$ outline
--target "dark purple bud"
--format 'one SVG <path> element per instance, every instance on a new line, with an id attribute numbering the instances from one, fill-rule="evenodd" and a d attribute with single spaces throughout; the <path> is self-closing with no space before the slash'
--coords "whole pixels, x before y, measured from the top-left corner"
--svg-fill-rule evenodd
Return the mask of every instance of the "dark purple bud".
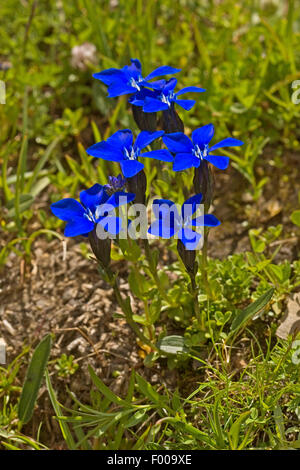
<path id="1" fill-rule="evenodd" d="M 162 112 L 162 128 L 166 133 L 183 132 L 184 132 L 184 126 L 182 121 L 179 116 L 175 110 L 174 105 L 174 103 L 171 103 L 171 105 L 169 109 Z"/>
<path id="2" fill-rule="evenodd" d="M 202 160 L 200 165 L 197 169 L 195 167 L 193 183 L 196 194 L 202 193 L 203 197 L 202 202 L 208 209 L 211 204 L 213 199 L 214 185 L 214 178 L 208 163 L 206 160 Z"/>
<path id="3" fill-rule="evenodd" d="M 108 267 L 110 263 L 111 256 L 111 240 L 110 238 L 102 239 L 98 238 L 97 234 L 96 233 L 96 226 L 93 231 L 90 232 L 88 236 L 91 248 L 95 256 L 102 266 L 103 267 Z"/>
<path id="4" fill-rule="evenodd" d="M 117 177 L 111 176 L 108 177 L 109 182 L 107 183 L 109 184 L 105 185 L 105 191 L 110 195 L 116 192 L 121 190 L 125 186 L 126 182 L 126 179 L 122 178 L 122 176 L 120 173 Z"/>
<path id="5" fill-rule="evenodd" d="M 144 113 L 142 107 L 138 106 L 132 105 L 132 110 L 134 119 L 136 123 L 140 130 L 145 130 L 151 132 L 155 132 L 157 129 L 157 120 L 156 113 Z"/>
<path id="6" fill-rule="evenodd" d="M 135 198 L 134 202 L 137 204 L 145 204 L 146 201 L 145 192 L 146 194 L 147 182 L 146 176 L 143 170 L 142 170 L 134 176 L 126 179 L 126 184 L 128 192 L 133 193 L 135 194 Z"/>
<path id="7" fill-rule="evenodd" d="M 197 263 L 195 262 L 196 256 L 196 251 L 194 250 L 187 250 L 181 240 L 179 239 L 177 243 L 177 249 L 178 253 L 184 264 L 186 269 L 189 274 L 193 275 L 196 273 L 197 269 Z"/>

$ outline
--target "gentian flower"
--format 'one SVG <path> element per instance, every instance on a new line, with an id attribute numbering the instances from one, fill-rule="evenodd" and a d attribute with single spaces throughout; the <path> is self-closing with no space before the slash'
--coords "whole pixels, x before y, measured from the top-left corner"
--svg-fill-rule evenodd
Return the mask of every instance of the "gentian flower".
<path id="1" fill-rule="evenodd" d="M 193 218 L 202 200 L 202 194 L 200 193 L 187 199 L 182 205 L 180 215 L 174 202 L 164 199 L 157 199 L 153 201 L 153 210 L 156 220 L 149 226 L 148 233 L 153 235 L 168 239 L 176 235 L 178 239 L 182 242 L 187 250 L 195 250 L 197 247 L 201 237 L 199 233 L 194 231 L 191 227 L 203 227 L 201 226 L 214 227 L 220 225 L 220 221 L 212 214 L 206 214 Z"/>
<path id="2" fill-rule="evenodd" d="M 115 97 L 126 94 L 130 94 L 138 92 L 144 87 L 156 87 L 156 82 L 149 83 L 149 80 L 161 76 L 179 72 L 181 70 L 168 66 L 162 66 L 156 69 L 144 78 L 142 75 L 142 67 L 140 61 L 137 59 L 131 59 L 131 65 L 127 66 L 127 65 L 120 69 L 114 68 L 106 69 L 101 72 L 93 74 L 93 77 L 101 81 L 108 86 L 108 97 Z"/>
<path id="3" fill-rule="evenodd" d="M 211 123 L 193 131 L 192 136 L 192 140 L 182 133 L 178 132 L 164 135 L 163 140 L 165 144 L 171 152 L 176 154 L 173 165 L 173 171 L 180 171 L 192 167 L 198 168 L 203 160 L 207 161 L 218 168 L 224 170 L 228 167 L 229 161 L 229 157 L 223 156 L 211 155 L 211 153 L 220 148 L 243 145 L 242 141 L 232 138 L 227 138 L 209 148 L 209 144 L 214 134 L 214 127 Z"/>
<path id="4" fill-rule="evenodd" d="M 114 235 L 118 234 L 122 228 L 121 219 L 110 214 L 119 206 L 130 202 L 135 198 L 134 194 L 121 191 L 116 192 L 110 196 L 106 191 L 104 185 L 96 184 L 90 188 L 80 192 L 80 203 L 76 200 L 72 198 L 66 198 L 52 204 L 51 209 L 52 213 L 60 219 L 67 222 L 64 232 L 65 236 L 71 237 L 79 235 L 86 235 L 95 229 L 96 224 L 100 224 L 106 231 Z"/>
<path id="5" fill-rule="evenodd" d="M 87 153 L 91 156 L 111 161 L 119 162 L 124 176 L 127 178 L 131 178 L 141 171 L 144 167 L 143 163 L 139 162 L 137 158 L 141 157 L 154 158 L 163 161 L 172 162 L 173 158 L 169 152 L 165 149 L 149 151 L 141 154 L 141 150 L 148 146 L 152 142 L 164 134 L 164 131 L 149 132 L 145 131 L 140 132 L 133 145 L 133 135 L 130 129 L 126 129 L 124 130 L 120 130 L 115 133 L 105 141 L 100 142 L 88 148 Z"/>
<path id="6" fill-rule="evenodd" d="M 143 106 L 143 112 L 149 113 L 168 110 L 174 102 L 186 110 L 190 110 L 196 102 L 195 100 L 178 99 L 178 97 L 186 93 L 193 92 L 205 92 L 206 90 L 202 88 L 194 86 L 186 87 L 176 93 L 174 92 L 177 82 L 177 78 L 171 78 L 169 81 L 161 80 L 156 82 L 156 89 L 152 90 L 143 89 L 128 100 L 130 103 L 136 106 Z"/>

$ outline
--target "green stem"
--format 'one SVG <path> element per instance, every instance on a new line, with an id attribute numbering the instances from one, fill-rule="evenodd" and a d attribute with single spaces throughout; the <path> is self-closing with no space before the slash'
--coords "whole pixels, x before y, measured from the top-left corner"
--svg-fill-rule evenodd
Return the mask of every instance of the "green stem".
<path id="1" fill-rule="evenodd" d="M 190 278 L 191 282 L 192 295 L 193 297 L 194 310 L 196 318 L 200 321 L 201 328 L 204 330 L 205 329 L 205 325 L 203 315 L 201 315 L 200 310 L 198 299 L 198 289 L 195 278 L 195 274 L 193 273 L 189 273 Z"/>
<path id="2" fill-rule="evenodd" d="M 207 258 L 208 238 L 208 227 L 204 227 L 204 241 L 202 249 L 201 264 L 201 269 L 203 285 L 204 285 L 206 293 L 208 298 L 212 299 L 212 293 L 208 278 L 208 271 L 207 267 L 208 265 Z M 206 209 L 205 212 L 206 214 Z"/>
<path id="3" fill-rule="evenodd" d="M 130 301 L 128 298 L 128 302 L 125 302 L 122 297 L 119 288 L 116 278 L 110 268 L 105 266 L 101 265 L 102 269 L 104 269 L 107 275 L 109 282 L 113 289 L 119 305 L 123 312 L 125 316 L 127 322 L 129 326 L 130 326 L 142 343 L 147 344 L 152 350 L 159 351 L 159 350 L 142 332 L 136 324 L 133 319 L 133 313 L 130 305 Z"/>
<path id="4" fill-rule="evenodd" d="M 174 305 L 174 304 L 167 295 L 160 282 L 157 272 L 156 266 L 154 265 L 152 257 L 148 239 L 144 239 L 143 242 L 145 251 L 145 255 L 147 260 L 150 272 L 162 298 L 170 305 Z"/>
<path id="5" fill-rule="evenodd" d="M 150 322 L 149 310 L 148 306 L 148 302 L 145 298 L 143 301 L 144 305 L 145 317 L 146 317 L 147 327 L 148 332 L 150 341 L 152 342 L 153 340 L 153 330 L 152 326 Z"/>

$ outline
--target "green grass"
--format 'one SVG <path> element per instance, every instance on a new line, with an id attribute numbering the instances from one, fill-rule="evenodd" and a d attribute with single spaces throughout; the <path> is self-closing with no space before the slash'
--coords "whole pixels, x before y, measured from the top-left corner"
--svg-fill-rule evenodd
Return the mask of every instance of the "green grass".
<path id="1" fill-rule="evenodd" d="M 13 1 L 1 3 L 0 62 L 9 61 L 12 68 L 0 72 L 0 79 L 6 83 L 6 105 L 0 104 L 0 211 L 1 218 L 0 269 L 3 274 L 6 261 L 12 251 L 29 263 L 33 244 L 38 237 L 62 238 L 62 224 L 50 214 L 50 203 L 67 196 L 76 198 L 79 191 L 96 182 L 105 183 L 108 174 L 118 174 L 118 166 L 107 162 L 97 165 L 84 149 L 120 128 L 137 129 L 124 97 L 114 100 L 106 98 L 106 87 L 92 78 L 92 73 L 108 67 L 120 67 L 128 63 L 131 57 L 140 58 L 145 74 L 162 64 L 180 67 L 179 86 L 199 85 L 207 89 L 190 112 L 179 111 L 187 132 L 212 121 L 216 129 L 216 140 L 231 135 L 246 142 L 241 151 L 227 153 L 245 191 L 258 203 L 268 183 L 277 187 L 269 168 L 289 186 L 290 173 L 298 171 L 286 167 L 286 154 L 300 152 L 299 107 L 292 102 L 292 82 L 300 78 L 300 1 L 246 1 L 148 0 L 120 0 L 117 8 L 105 0 Z M 224 260 L 209 259 L 208 269 L 213 302 L 208 303 L 200 273 L 198 277 L 200 314 L 196 318 L 193 313 L 193 298 L 187 287 L 188 280 L 181 263 L 175 262 L 160 273 L 159 283 L 169 295 L 163 304 L 163 320 L 157 313 L 161 308 L 156 280 L 141 258 L 129 256 L 125 246 L 113 251 L 113 259 L 126 259 L 130 264 L 129 282 L 135 296 L 144 302 L 147 314 L 136 316 L 135 321 L 151 335 L 158 324 L 166 335 L 165 321 L 181 329 L 188 353 L 165 358 L 163 366 L 179 369 L 184 379 L 174 394 L 164 389 L 156 390 L 133 373 L 126 397 L 115 397 L 91 372 L 95 388 L 92 392 L 90 405 L 80 403 L 80 397 L 74 398 L 74 408 L 65 410 L 58 403 L 48 375 L 46 380 L 50 397 L 68 447 L 126 449 L 280 449 L 300 447 L 299 408 L 300 404 L 299 366 L 292 362 L 292 340 L 277 341 L 275 331 L 287 298 L 300 287 L 300 260 L 274 262 L 279 242 L 290 235 L 285 226 L 265 227 L 260 220 L 251 220 L 249 236 L 252 251 L 231 256 Z M 19 394 L 17 359 L 12 366 L 0 370 L 1 427 L 0 436 L 3 446 L 10 448 L 21 446 L 40 448 L 39 435 L 25 437 L 21 432 L 16 413 Z M 153 193 L 182 203 L 191 187 L 191 173 L 172 174 L 147 161 L 146 166 Z M 271 303 L 258 320 L 232 337 L 229 327 L 244 307 L 264 294 L 271 287 L 276 288 Z M 80 70 L 71 66 L 71 48 L 85 42 L 95 43 L 97 63 Z M 287 208 L 294 224 L 298 225 L 299 205 Z M 148 367 L 160 358 L 145 350 L 145 362 Z M 206 359 L 199 363 L 198 352 L 204 350 Z M 244 365 L 240 368 L 233 365 L 237 358 L 236 353 Z M 137 270 L 145 270 L 142 280 L 137 279 Z M 195 357 L 198 361 L 195 371 L 191 369 Z M 170 282 L 170 272 L 176 276 L 176 282 Z"/>

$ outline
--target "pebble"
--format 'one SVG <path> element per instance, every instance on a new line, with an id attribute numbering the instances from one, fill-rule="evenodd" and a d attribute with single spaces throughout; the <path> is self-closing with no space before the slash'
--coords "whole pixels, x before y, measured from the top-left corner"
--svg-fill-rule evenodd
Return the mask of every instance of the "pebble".
<path id="1" fill-rule="evenodd" d="M 13 336 L 16 334 L 16 331 L 9 322 L 8 320 L 4 319 L 2 322 L 3 325 L 8 332 Z"/>

